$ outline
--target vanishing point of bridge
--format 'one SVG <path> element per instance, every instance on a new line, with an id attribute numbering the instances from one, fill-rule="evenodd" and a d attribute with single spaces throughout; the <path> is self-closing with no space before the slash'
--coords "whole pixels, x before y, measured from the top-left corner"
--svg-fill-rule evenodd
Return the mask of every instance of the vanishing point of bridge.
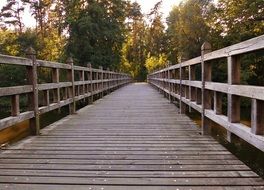
<path id="1" fill-rule="evenodd" d="M 143 189 L 147 190 L 208 189 L 220 190 L 225 189 L 264 189 L 264 180 L 255 173 L 210 136 L 211 120 L 227 129 L 227 139 L 232 141 L 232 135 L 236 135 L 259 149 L 264 151 L 264 124 L 263 120 L 264 100 L 264 87 L 260 86 L 240 85 L 240 66 L 239 57 L 244 54 L 264 49 L 264 35 L 256 38 L 210 53 L 210 46 L 207 42 L 202 49 L 202 56 L 181 63 L 156 72 L 148 76 L 148 83 L 131 83 L 130 77 L 126 74 L 106 70 L 91 68 L 90 64 L 85 67 L 74 66 L 72 59 L 68 59 L 67 64 L 58 63 L 36 60 L 36 56 L 33 50 L 28 51 L 28 58 L 22 58 L 0 55 L 0 64 L 14 65 L 25 69 L 27 78 L 25 85 L 0 88 L 0 97 L 10 98 L 11 108 L 10 116 L 0 120 L 0 130 L 5 130 L 18 123 L 25 121 L 29 121 L 31 132 L 36 136 L 31 136 L 11 146 L 2 147 L 0 154 L 0 189 L 15 190 L 40 190 L 44 189 L 69 190 L 88 190 L 92 189 L 101 190 L 134 190 Z M 228 78 L 228 83 L 217 83 L 211 81 L 212 72 L 210 61 L 218 58 L 227 58 Z M 68 106 L 70 115 L 45 128 L 40 131 L 40 118 L 42 114 Z M 252 102 L 251 107 L 251 128 L 247 127 L 240 122 L 240 97 L 250 98 Z M 195 123 L 188 118 L 184 113 L 193 109 L 201 113 L 202 119 L 202 131 L 198 129 Z M 50 81 L 41 83 L 37 74 L 40 67 L 51 73 Z M 228 115 L 222 113 L 222 94 L 227 95 Z M 29 105 L 26 110 L 20 108 L 20 98 L 27 96 Z M 201 65 L 201 81 L 195 77 L 195 65 Z M 76 106 L 80 101 L 89 105 L 76 112 Z M 178 101 L 179 108 L 169 102 Z M 160 90 L 160 94 L 155 89 Z"/>

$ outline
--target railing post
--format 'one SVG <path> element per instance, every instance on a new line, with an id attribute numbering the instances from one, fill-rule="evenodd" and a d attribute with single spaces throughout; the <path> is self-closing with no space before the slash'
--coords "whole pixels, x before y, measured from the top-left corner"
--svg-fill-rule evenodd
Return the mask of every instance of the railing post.
<path id="1" fill-rule="evenodd" d="M 68 90 L 69 94 L 69 98 L 72 98 L 72 102 L 73 103 L 69 104 L 69 113 L 72 114 L 76 113 L 76 108 L 75 93 L 74 75 L 74 67 L 73 60 L 70 56 L 67 60 L 67 65 L 68 63 L 71 67 L 70 71 L 69 69 L 67 74 L 68 80 L 72 83 L 72 87 L 71 85 L 69 92 Z"/>
<path id="2" fill-rule="evenodd" d="M 92 67 L 91 63 L 88 63 L 87 66 L 89 68 L 89 72 L 88 79 L 90 82 L 90 94 L 91 92 L 89 99 L 88 100 L 89 104 L 92 104 L 93 102 L 93 75 L 92 77 L 93 74 Z"/>
<path id="3" fill-rule="evenodd" d="M 251 110 L 251 132 L 256 135 L 264 135 L 264 101 L 259 100 L 255 99 L 252 99 Z"/>
<path id="4" fill-rule="evenodd" d="M 185 114 L 186 112 L 186 104 L 182 101 L 183 91 L 184 93 L 182 82 L 183 79 L 184 81 L 184 76 L 185 78 L 182 68 L 182 62 L 186 60 L 187 59 L 183 58 L 179 60 L 180 64 L 179 62 L 180 66 L 179 69 L 180 85 L 179 89 L 180 93 L 179 92 L 180 98 L 180 102 L 179 106 L 180 108 L 180 112 L 181 114 Z"/>
<path id="5" fill-rule="evenodd" d="M 50 104 L 50 99 L 49 94 L 49 90 L 46 90 L 42 93 L 44 93 L 43 98 L 43 105 L 48 106 L 49 108 Z M 67 99 L 66 97 L 65 99 Z"/>
<path id="6" fill-rule="evenodd" d="M 33 90 L 33 92 L 29 94 L 29 104 L 30 110 L 33 110 L 34 114 L 34 118 L 30 119 L 30 129 L 32 134 L 35 135 L 39 135 L 40 133 L 39 111 L 38 108 L 38 84 L 37 79 L 38 81 L 37 71 L 36 54 L 35 50 L 31 47 L 26 50 L 26 55 L 32 62 L 32 66 L 27 67 L 28 81 L 30 85 L 31 83 Z"/>
<path id="7" fill-rule="evenodd" d="M 214 95 L 214 111 L 216 115 L 218 115 L 222 114 L 222 93 L 220 92 L 216 92 L 215 90 Z"/>
<path id="8" fill-rule="evenodd" d="M 96 83 L 95 84 L 96 88 L 95 86 L 96 96 L 97 99 L 98 97 L 98 93 L 99 85 L 98 81 L 99 79 L 99 75 L 98 70 L 96 70 L 95 77 Z"/>
<path id="9" fill-rule="evenodd" d="M 205 63 L 204 59 L 204 55 L 212 51 L 211 48 L 211 44 L 207 42 L 206 42 L 202 45 L 201 50 L 201 57 L 202 75 L 202 115 L 201 113 L 202 119 L 202 133 L 203 135 L 210 134 L 211 132 L 211 123 L 209 119 L 205 117 L 205 109 L 207 109 L 211 108 L 211 95 L 209 91 L 205 89 L 205 82 L 207 81 L 211 81 L 211 64 L 209 63 Z"/>
<path id="10" fill-rule="evenodd" d="M 79 95 L 85 95 L 86 91 L 85 93 L 85 84 L 83 84 L 79 87 L 81 87 L 79 90 Z M 85 71 L 83 70 L 81 71 L 80 72 L 80 81 L 85 82 Z M 83 101 L 85 101 L 84 98 Z"/>
<path id="11" fill-rule="evenodd" d="M 53 83 L 57 83 L 58 85 L 59 81 L 59 69 L 57 68 L 53 68 L 52 71 L 52 81 Z M 54 103 L 55 102 L 59 104 L 60 102 L 60 88 L 57 88 L 53 90 Z M 59 114 L 61 110 L 60 111 L 60 107 L 58 110 Z"/>
<path id="12" fill-rule="evenodd" d="M 168 81 L 169 95 L 169 101 L 172 102 L 172 94 L 171 96 L 172 90 L 172 85 L 170 79 L 172 78 L 171 75 L 172 70 L 168 69 Z"/>
<path id="13" fill-rule="evenodd" d="M 100 94 L 100 98 L 103 98 L 104 89 L 103 88 L 103 67 L 101 66 L 99 66 L 100 73 L 99 77 L 100 75 L 99 80 L 101 81 L 100 84 L 100 92 L 101 90 Z"/>
<path id="14" fill-rule="evenodd" d="M 11 116 L 18 116 L 20 113 L 20 108 L 19 99 L 19 95 L 12 95 L 11 100 Z"/>
<path id="15" fill-rule="evenodd" d="M 191 86 L 191 82 L 195 80 L 195 66 L 189 66 L 189 98 L 190 102 L 191 102 L 196 100 L 196 92 L 195 87 L 193 87 Z M 193 107 L 189 106 L 189 112 L 192 112 L 192 108 Z"/>
<path id="16" fill-rule="evenodd" d="M 229 56 L 228 59 L 228 85 L 239 84 L 240 84 L 240 59 L 239 57 Z M 232 94 L 228 93 L 228 121 L 232 123 L 235 123 L 240 122 L 240 97 Z M 229 131 L 227 131 L 227 139 L 230 143 L 232 140 L 232 133 Z"/>
<path id="17" fill-rule="evenodd" d="M 108 81 L 107 82 L 107 94 L 111 93 L 110 92 L 110 84 L 109 79 L 110 81 L 110 70 L 111 69 L 107 68 L 107 75 L 106 76 L 108 77 L 106 77 Z"/>

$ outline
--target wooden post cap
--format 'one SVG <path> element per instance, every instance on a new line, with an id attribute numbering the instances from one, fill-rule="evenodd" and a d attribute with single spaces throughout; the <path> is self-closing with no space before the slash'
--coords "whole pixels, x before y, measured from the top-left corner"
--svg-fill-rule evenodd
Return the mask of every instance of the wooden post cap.
<path id="1" fill-rule="evenodd" d="M 88 62 L 87 65 L 88 68 L 92 68 L 92 66 L 91 62 Z"/>
<path id="2" fill-rule="evenodd" d="M 210 43 L 206 41 L 206 43 L 205 41 L 201 47 L 201 51 L 208 52 L 212 51 L 212 47 Z"/>
<path id="3" fill-rule="evenodd" d="M 29 47 L 25 50 L 26 55 L 36 55 L 36 50 L 35 52 L 34 48 L 32 48 L 31 46 Z"/>
<path id="4" fill-rule="evenodd" d="M 73 64 L 73 60 L 72 57 L 69 57 L 66 62 L 68 64 Z"/>

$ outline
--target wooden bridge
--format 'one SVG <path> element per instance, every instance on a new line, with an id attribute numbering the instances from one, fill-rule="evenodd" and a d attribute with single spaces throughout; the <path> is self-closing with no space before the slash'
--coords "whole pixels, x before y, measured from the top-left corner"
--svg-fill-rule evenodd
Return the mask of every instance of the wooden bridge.
<path id="1" fill-rule="evenodd" d="M 263 151 L 264 147 L 263 126 L 263 112 L 264 88 L 260 86 L 240 85 L 237 76 L 239 69 L 238 57 L 243 54 L 264 49 L 264 35 L 256 38 L 224 49 L 209 53 L 205 51 L 209 49 L 208 43 L 203 46 L 202 56 L 167 68 L 149 75 L 148 80 L 150 84 L 144 83 L 138 83 L 128 84 L 132 81 L 128 75 L 116 72 L 88 67 L 75 66 L 70 58 L 66 64 L 37 60 L 33 51 L 29 51 L 28 58 L 20 58 L 0 55 L 0 64 L 18 65 L 26 68 L 28 79 L 26 85 L 0 88 L 0 97 L 9 97 L 11 104 L 11 116 L 0 120 L 0 129 L 5 129 L 21 121 L 30 120 L 30 127 L 33 135 L 11 146 L 3 147 L 0 154 L 0 189 L 16 190 L 43 189 L 69 190 L 96 189 L 100 190 L 137 189 L 161 190 L 180 189 L 264 189 L 264 180 L 255 173 L 210 136 L 210 122 L 214 121 L 227 129 L 228 133 L 228 139 L 232 140 L 233 133 Z M 228 58 L 228 84 L 210 82 L 211 72 L 209 61 L 217 58 Z M 45 128 L 40 130 L 39 119 L 41 114 L 64 107 L 69 105 L 70 115 Z M 247 97 L 252 99 L 252 123 L 251 128 L 247 127 L 240 123 L 238 114 L 239 106 L 239 97 Z M 202 118 L 202 132 L 184 113 L 191 108 L 201 112 Z M 51 72 L 51 82 L 40 83 L 38 79 L 38 68 L 44 68 Z M 228 97 L 228 116 L 221 114 L 221 96 L 224 92 Z M 29 109 L 21 113 L 19 98 L 25 94 L 29 97 Z M 202 81 L 197 81 L 194 76 L 194 65 L 202 65 Z M 76 104 L 79 100 L 89 105 L 76 112 Z M 67 74 L 66 80 L 61 81 L 63 72 Z M 179 108 L 169 102 L 178 102 Z M 211 98 L 214 94 L 214 104 L 211 103 Z M 160 94 L 155 89 L 160 90 Z"/>

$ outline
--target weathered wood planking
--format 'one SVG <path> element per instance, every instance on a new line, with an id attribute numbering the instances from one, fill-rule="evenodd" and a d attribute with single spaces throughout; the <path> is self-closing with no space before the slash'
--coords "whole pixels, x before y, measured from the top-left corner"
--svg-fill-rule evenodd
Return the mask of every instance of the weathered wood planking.
<path id="1" fill-rule="evenodd" d="M 102 190 L 137 190 L 141 189 L 148 190 L 197 189 L 202 190 L 217 189 L 263 189 L 264 181 L 210 136 L 201 136 L 195 125 L 187 116 L 178 114 L 178 109 L 146 84 L 138 83 L 124 87 L 89 106 L 41 131 L 42 135 L 28 138 L 14 146 L 9 147 L 0 154 L 0 189 L 18 190 L 40 190 L 44 189 L 69 190 L 95 189 Z"/>

